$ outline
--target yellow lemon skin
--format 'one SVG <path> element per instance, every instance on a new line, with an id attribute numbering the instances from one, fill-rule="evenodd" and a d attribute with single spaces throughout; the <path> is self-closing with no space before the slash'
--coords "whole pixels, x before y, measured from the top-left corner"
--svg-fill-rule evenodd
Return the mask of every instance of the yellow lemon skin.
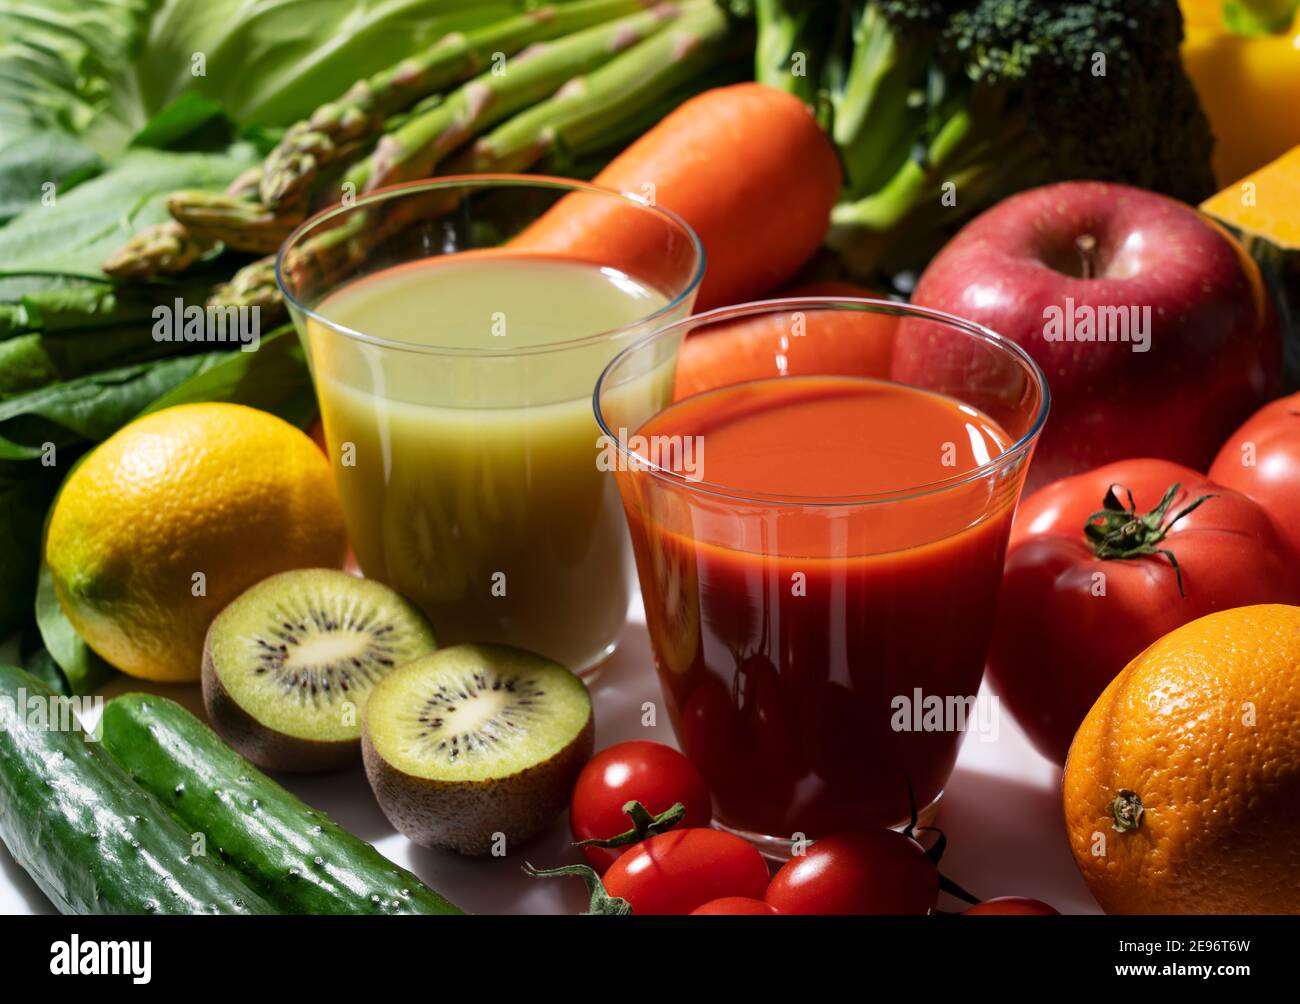
<path id="1" fill-rule="evenodd" d="M 1099 903 L 1107 913 L 1136 914 L 1300 913 L 1300 606 L 1257 605 L 1216 612 L 1177 628 L 1140 653 L 1104 690 L 1075 735 L 1062 778 L 1066 827 L 1075 861 Z"/>
<path id="2" fill-rule="evenodd" d="M 247 588 L 271 574 L 301 567 L 340 567 L 347 543 L 341 509 L 327 459 L 306 434 L 276 416 L 238 404 L 207 403 L 171 407 L 128 424 L 94 450 L 68 478 L 53 507 L 45 549 L 57 598 L 76 630 L 92 649 L 121 671 L 143 679 L 173 682 L 198 680 L 206 629 L 221 609 Z"/>

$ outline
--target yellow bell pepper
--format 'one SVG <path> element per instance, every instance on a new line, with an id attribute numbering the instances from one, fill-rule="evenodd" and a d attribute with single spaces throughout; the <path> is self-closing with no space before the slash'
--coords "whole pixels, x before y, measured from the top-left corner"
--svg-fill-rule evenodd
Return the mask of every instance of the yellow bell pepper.
<path id="1" fill-rule="evenodd" d="M 1226 4 L 1220 0 L 1180 0 L 1186 26 L 1182 57 L 1215 134 L 1214 172 L 1221 187 L 1236 181 L 1300 143 L 1300 19 L 1295 19 L 1295 0 L 1242 0 Z M 1256 34 L 1245 34 L 1243 21 L 1232 18 L 1235 7 L 1237 15 L 1257 16 Z M 1288 24 L 1284 30 L 1278 30 L 1279 21 Z"/>

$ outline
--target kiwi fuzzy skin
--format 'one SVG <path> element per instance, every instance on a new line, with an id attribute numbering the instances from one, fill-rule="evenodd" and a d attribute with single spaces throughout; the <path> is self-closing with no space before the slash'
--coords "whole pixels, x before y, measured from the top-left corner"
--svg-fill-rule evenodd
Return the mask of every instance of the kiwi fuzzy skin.
<path id="1" fill-rule="evenodd" d="M 234 700 L 222 683 L 211 654 L 212 644 L 212 630 L 210 626 L 204 648 L 201 672 L 201 688 L 206 711 L 213 727 L 229 745 L 259 768 L 290 773 L 319 773 L 339 770 L 356 764 L 360 751 L 360 740 L 321 741 L 299 738 L 282 733 L 259 722 Z"/>
<path id="2" fill-rule="evenodd" d="M 452 850 L 464 855 L 485 855 L 492 852 L 494 834 L 503 833 L 508 849 L 537 835 L 566 808 L 579 774 L 594 750 L 594 716 L 590 710 L 586 722 L 575 739 L 549 759 L 508 777 L 483 781 L 445 782 L 412 776 L 388 763 L 379 755 L 369 737 L 368 724 L 363 721 L 361 750 L 367 776 L 380 808 L 396 829 L 419 846 Z"/>

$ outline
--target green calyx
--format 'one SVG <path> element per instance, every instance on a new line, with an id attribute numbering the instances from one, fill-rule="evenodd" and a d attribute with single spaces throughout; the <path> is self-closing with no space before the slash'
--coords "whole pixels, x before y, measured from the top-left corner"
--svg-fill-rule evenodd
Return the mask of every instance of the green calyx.
<path id="1" fill-rule="evenodd" d="M 1172 550 L 1160 546 L 1173 526 L 1214 495 L 1202 495 L 1167 519 L 1168 512 L 1182 485 L 1175 482 L 1167 490 L 1158 505 L 1148 513 L 1138 513 L 1131 491 L 1118 485 L 1112 485 L 1108 490 L 1101 509 L 1091 514 L 1084 528 L 1084 535 L 1097 558 L 1104 560 L 1137 558 L 1153 555 L 1163 556 L 1175 571 L 1180 597 L 1185 597 L 1179 564 Z M 1116 494 L 1116 488 L 1122 489 L 1127 497 L 1127 507 Z"/>
<path id="2" fill-rule="evenodd" d="M 632 800 L 623 805 L 622 811 L 628 815 L 632 823 L 631 828 L 613 837 L 601 839 L 593 838 L 575 842 L 574 846 L 581 847 L 588 846 L 606 848 L 622 847 L 640 842 L 650 837 L 670 830 L 680 822 L 685 814 L 685 807 L 680 801 L 662 813 L 653 816 L 640 801 Z"/>
<path id="3" fill-rule="evenodd" d="M 549 869 L 537 869 L 527 862 L 522 868 L 529 877 L 536 878 L 563 876 L 577 876 L 583 878 L 588 887 L 591 898 L 589 909 L 582 915 L 631 915 L 633 911 L 630 903 L 622 898 L 610 896 L 597 873 L 589 866 L 580 864 L 563 866 Z"/>

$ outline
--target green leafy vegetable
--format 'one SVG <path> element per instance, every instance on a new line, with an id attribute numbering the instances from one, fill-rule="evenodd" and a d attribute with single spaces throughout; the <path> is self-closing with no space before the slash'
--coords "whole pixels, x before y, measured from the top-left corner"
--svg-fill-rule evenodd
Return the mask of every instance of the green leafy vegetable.
<path id="1" fill-rule="evenodd" d="M 167 219 L 163 201 L 166 195 L 177 188 L 195 187 L 220 189 L 257 160 L 253 146 L 241 142 L 225 154 L 177 153 L 143 149 L 130 150 L 109 170 L 79 186 L 50 206 L 37 205 L 18 215 L 0 230 L 0 263 L 30 271 L 64 272 L 97 275 L 102 260 L 141 227 Z"/>
<path id="2" fill-rule="evenodd" d="M 56 665 L 65 682 L 67 690 L 73 694 L 83 694 L 95 688 L 111 676 L 116 671 L 82 640 L 66 616 L 55 594 L 52 574 L 43 560 L 39 571 L 35 607 L 36 622 L 49 659 Z"/>
<path id="3" fill-rule="evenodd" d="M 157 398 L 144 410 L 145 414 L 182 404 L 210 401 L 224 401 L 243 404 L 271 412 L 300 427 L 306 427 L 316 417 L 317 405 L 304 352 L 293 328 L 285 325 L 263 336 L 256 352 L 237 351 L 220 354 L 221 358 Z"/>
<path id="4" fill-rule="evenodd" d="M 27 460 L 42 457 L 45 442 L 60 446 L 81 441 L 102 441 L 166 392 L 224 360 L 230 353 L 220 352 L 174 358 L 118 368 L 51 385 L 0 401 L 0 459 Z"/>
<path id="5" fill-rule="evenodd" d="M 212 124 L 226 121 L 223 106 L 216 100 L 193 93 L 185 93 L 175 99 L 155 115 L 131 140 L 132 147 L 169 148 Z"/>
<path id="6" fill-rule="evenodd" d="M 39 203 L 51 184 L 55 193 L 62 194 L 98 172 L 102 166 L 99 157 L 70 135 L 55 131 L 47 131 L 28 136 L 0 149 L 0 225 L 26 209 Z"/>

